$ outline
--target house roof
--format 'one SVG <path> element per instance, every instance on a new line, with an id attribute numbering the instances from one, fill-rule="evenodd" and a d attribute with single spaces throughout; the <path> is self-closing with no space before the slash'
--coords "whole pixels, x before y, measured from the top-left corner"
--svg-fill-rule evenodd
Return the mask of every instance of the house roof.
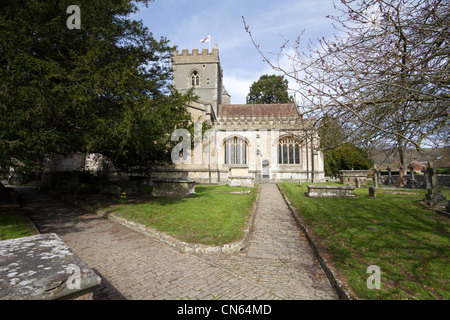
<path id="1" fill-rule="evenodd" d="M 273 116 L 277 117 L 284 116 L 299 116 L 298 110 L 294 104 L 227 104 L 219 106 L 219 118 L 233 117 L 246 116 Z"/>
<path id="2" fill-rule="evenodd" d="M 414 166 L 414 170 L 421 170 L 428 167 L 428 162 L 419 161 L 417 160 L 413 160 L 407 167 L 409 170 L 409 166 L 412 165 Z"/>

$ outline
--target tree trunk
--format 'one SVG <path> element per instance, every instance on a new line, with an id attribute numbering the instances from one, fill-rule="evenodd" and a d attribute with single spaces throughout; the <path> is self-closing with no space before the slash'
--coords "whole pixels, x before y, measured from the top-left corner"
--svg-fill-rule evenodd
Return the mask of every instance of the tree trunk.
<path id="1" fill-rule="evenodd" d="M 399 186 L 404 186 L 404 185 L 406 182 L 404 178 L 404 174 L 406 173 L 405 160 L 405 145 L 403 139 L 400 137 L 398 137 L 398 147 L 400 164 L 399 167 Z"/>

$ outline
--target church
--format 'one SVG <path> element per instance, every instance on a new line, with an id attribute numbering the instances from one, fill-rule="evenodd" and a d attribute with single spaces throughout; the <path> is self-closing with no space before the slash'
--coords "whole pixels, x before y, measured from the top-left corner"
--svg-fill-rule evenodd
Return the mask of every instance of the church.
<path id="1" fill-rule="evenodd" d="M 172 165 L 155 169 L 152 173 L 151 179 L 164 178 L 173 178 L 194 180 L 199 183 L 223 184 L 249 186 L 265 181 L 324 181 L 324 171 L 323 156 L 319 149 L 319 138 L 315 132 L 308 131 L 309 120 L 302 118 L 296 104 L 231 104 L 231 98 L 223 84 L 223 71 L 220 64 L 217 42 L 214 48 L 190 51 L 186 49 L 173 51 L 173 86 L 182 93 L 192 88 L 199 99 L 187 106 L 195 124 L 194 137 L 191 137 L 187 130 L 180 129 L 176 134 L 172 134 L 172 140 L 180 142 L 172 151 Z M 202 130 L 205 124 L 209 126 L 207 130 Z M 191 141 L 195 142 L 191 151 Z"/>
<path id="2" fill-rule="evenodd" d="M 198 99 L 187 106 L 194 122 L 194 134 L 183 128 L 174 130 L 171 136 L 176 145 L 172 150 L 172 164 L 151 169 L 149 180 L 164 179 L 187 179 L 203 184 L 226 184 L 234 186 L 253 186 L 258 183 L 273 181 L 320 182 L 325 180 L 323 156 L 319 148 L 319 138 L 316 130 L 308 130 L 313 124 L 307 119 L 303 119 L 296 104 L 231 104 L 231 98 L 223 84 L 223 71 L 220 64 L 219 51 L 216 44 L 212 50 L 204 49 L 183 50 L 172 52 L 173 73 L 172 78 L 174 87 L 182 93 L 192 88 Z M 65 171 L 90 170 L 97 171 L 105 158 L 98 154 L 85 154 L 77 153 L 69 156 L 57 155 L 45 163 L 42 181 L 46 181 L 52 172 Z"/>

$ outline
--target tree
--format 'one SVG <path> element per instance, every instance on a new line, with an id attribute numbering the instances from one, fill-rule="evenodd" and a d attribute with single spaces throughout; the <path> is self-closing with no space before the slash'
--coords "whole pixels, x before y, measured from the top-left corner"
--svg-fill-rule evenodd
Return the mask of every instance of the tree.
<path id="1" fill-rule="evenodd" d="M 341 124 L 339 123 L 339 119 L 335 118 L 325 115 L 321 120 L 319 126 L 320 147 L 322 151 L 334 149 L 343 144 L 346 140 L 347 136 L 343 129 Z"/>
<path id="2" fill-rule="evenodd" d="M 171 55 L 174 49 L 165 38 L 156 40 L 148 29 L 139 21 L 129 20 L 129 14 L 137 11 L 138 3 L 148 4 L 148 0 L 125 1 L 121 0 L 77 1 L 81 16 L 81 28 L 69 29 L 67 9 L 73 2 L 65 1 L 30 0 L 4 2 L 0 15 L 0 170 L 7 171 L 9 167 L 33 167 L 37 160 L 42 160 L 53 154 L 69 155 L 74 152 L 92 152 L 104 154 L 118 167 L 124 170 L 170 161 L 170 133 L 178 126 L 185 126 L 190 119 L 184 103 L 193 99 L 191 92 L 183 95 L 172 90 L 169 84 Z"/>
<path id="3" fill-rule="evenodd" d="M 360 148 L 351 143 L 347 142 L 348 135 L 344 130 L 342 125 L 337 118 L 335 118 L 325 115 L 321 120 L 319 127 L 320 143 L 320 147 L 323 153 L 324 159 L 324 165 L 325 175 L 330 176 L 338 176 L 340 170 L 349 170 L 353 169 L 358 170 L 368 170 L 373 164 L 367 152 L 362 148 Z"/>
<path id="4" fill-rule="evenodd" d="M 324 159 L 325 157 L 324 165 L 325 175 L 330 176 L 338 176 L 340 170 L 366 170 L 372 167 L 373 163 L 369 158 L 366 152 L 362 149 L 357 147 L 350 143 L 345 143 L 335 148 L 324 151 Z"/>
<path id="5" fill-rule="evenodd" d="M 250 92 L 247 96 L 247 104 L 266 104 L 289 103 L 293 103 L 293 98 L 288 93 L 288 82 L 283 76 L 269 75 L 262 75 L 258 81 L 254 82 L 250 88 Z"/>
<path id="6" fill-rule="evenodd" d="M 342 0 L 336 16 L 329 16 L 334 22 L 340 35 L 331 40 L 321 39 L 315 47 L 310 46 L 305 54 L 300 48 L 302 43 L 300 36 L 294 43 L 287 41 L 280 51 L 279 56 L 286 56 L 294 70 L 286 70 L 270 61 L 251 38 L 256 47 L 273 69 L 294 80 L 298 86 L 297 91 L 303 114 L 316 118 L 327 116 L 339 119 L 346 132 L 352 133 L 349 139 L 358 143 L 367 145 L 384 144 L 398 150 L 401 165 L 405 171 L 404 149 L 412 146 L 418 149 L 425 143 L 436 145 L 443 142 L 448 144 L 448 135 L 450 90 L 449 75 L 450 39 L 449 35 L 450 17 L 448 13 L 449 0 Z M 249 27 L 244 25 L 250 35 Z"/>

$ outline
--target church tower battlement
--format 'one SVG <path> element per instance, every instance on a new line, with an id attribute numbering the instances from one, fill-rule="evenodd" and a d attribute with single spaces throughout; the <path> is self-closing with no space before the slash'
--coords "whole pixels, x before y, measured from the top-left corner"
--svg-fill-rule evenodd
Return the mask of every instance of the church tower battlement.
<path id="1" fill-rule="evenodd" d="M 187 64 L 194 62 L 196 60 L 200 62 L 219 63 L 219 53 L 218 48 L 213 48 L 211 52 L 207 49 L 203 48 L 200 53 L 198 49 L 192 49 L 192 51 L 190 54 L 188 49 L 182 49 L 180 53 L 178 50 L 174 50 L 173 57 L 174 61 L 178 64 L 188 63 Z"/>

